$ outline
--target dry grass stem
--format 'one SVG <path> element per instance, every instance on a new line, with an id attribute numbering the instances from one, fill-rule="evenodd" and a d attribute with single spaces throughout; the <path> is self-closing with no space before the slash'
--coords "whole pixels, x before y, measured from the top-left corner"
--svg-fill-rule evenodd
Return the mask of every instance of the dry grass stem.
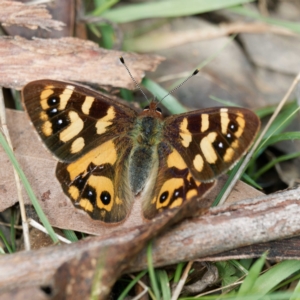
<path id="1" fill-rule="evenodd" d="M 23 232 L 24 238 L 24 246 L 25 250 L 30 250 L 31 246 L 30 247 L 29 229 L 27 220 L 26 215 L 25 207 L 22 192 L 20 179 L 15 169 L 13 169 L 14 171 L 14 176 L 16 184 L 17 189 L 17 193 L 19 202 L 21 215 Z M 6 113 L 3 95 L 2 89 L 0 89 L 0 122 L 3 132 L 8 144 L 13 151 L 13 147 L 12 145 L 6 120 Z"/>

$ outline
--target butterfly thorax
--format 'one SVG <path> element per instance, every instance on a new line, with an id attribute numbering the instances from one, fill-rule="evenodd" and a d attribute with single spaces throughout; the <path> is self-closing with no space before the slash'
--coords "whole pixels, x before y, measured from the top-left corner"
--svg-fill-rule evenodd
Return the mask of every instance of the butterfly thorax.
<path id="1" fill-rule="evenodd" d="M 160 111 L 157 107 L 155 102 L 151 102 L 149 107 L 146 107 L 136 120 L 134 127 L 130 135 L 133 140 L 133 147 L 129 159 L 129 175 L 131 188 L 134 194 L 138 194 L 144 187 L 149 178 L 157 172 L 158 164 L 157 166 L 158 158 L 157 149 L 158 145 L 161 141 L 163 128 L 163 119 Z"/>

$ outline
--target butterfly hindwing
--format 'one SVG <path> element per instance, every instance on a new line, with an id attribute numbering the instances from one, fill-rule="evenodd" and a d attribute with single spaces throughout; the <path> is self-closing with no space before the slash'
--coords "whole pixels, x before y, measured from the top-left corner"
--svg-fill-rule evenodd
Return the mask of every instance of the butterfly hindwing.
<path id="1" fill-rule="evenodd" d="M 155 183 L 148 193 L 148 197 L 144 196 L 143 207 L 144 215 L 146 219 L 151 219 L 160 213 L 167 209 L 178 208 L 185 202 L 190 200 L 196 197 L 200 198 L 202 196 L 214 186 L 214 182 L 210 182 L 206 183 L 195 180 L 188 167 L 179 153 L 167 142 L 161 142 L 158 147 L 158 154 L 159 166 L 157 174 L 155 178 Z"/>
<path id="2" fill-rule="evenodd" d="M 129 185 L 127 174 L 128 173 L 127 166 L 128 156 L 132 146 L 131 140 L 127 138 L 115 138 L 104 143 L 95 148 L 71 164 L 59 162 L 56 171 L 56 175 L 61 184 L 64 191 L 72 201 L 75 206 L 85 211 L 94 219 L 100 220 L 109 223 L 116 223 L 124 220 L 127 216 L 132 205 L 133 194 Z"/>

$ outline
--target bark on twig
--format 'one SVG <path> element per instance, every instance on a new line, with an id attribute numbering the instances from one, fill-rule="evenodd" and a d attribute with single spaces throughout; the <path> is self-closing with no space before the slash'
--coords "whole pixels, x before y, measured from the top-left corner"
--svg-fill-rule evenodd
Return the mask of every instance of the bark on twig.
<path id="1" fill-rule="evenodd" d="M 119 56 L 124 56 L 136 81 L 140 82 L 146 71 L 154 71 L 158 64 L 162 61 L 162 57 L 147 55 L 143 55 L 103 49 L 93 42 L 70 37 L 57 39 L 39 39 L 29 40 L 19 37 L 2 37 L 0 40 L 0 86 L 17 89 L 21 89 L 25 84 L 31 81 L 45 78 L 61 80 L 67 80 L 83 82 L 100 85 L 107 85 L 117 87 L 132 88 L 136 87 L 133 82 L 124 69 L 124 67 L 119 61 Z"/>
<path id="2" fill-rule="evenodd" d="M 153 260 L 155 266 L 162 266 L 188 260 L 192 260 L 247 245 L 291 237 L 300 233 L 300 188 L 271 195 L 243 201 L 233 204 L 211 209 L 209 213 L 199 218 L 189 219 L 177 225 L 167 232 L 156 239 L 153 245 Z M 129 230 L 121 231 L 113 236 L 95 237 L 69 245 L 41 249 L 33 252 L 22 252 L 0 258 L 0 266 L 2 271 L 0 275 L 0 290 L 11 288 L 16 285 L 21 286 L 25 285 L 50 284 L 56 271 L 62 264 L 71 263 L 73 260 L 91 254 L 96 255 L 117 247 L 123 243 L 130 243 L 137 247 L 136 238 L 145 226 Z M 130 265 L 124 268 L 124 272 L 131 272 L 146 268 L 146 258 L 144 250 Z"/>
<path id="3" fill-rule="evenodd" d="M 7 26 L 14 25 L 23 26 L 33 30 L 39 28 L 50 30 L 49 29 L 61 30 L 65 23 L 59 21 L 53 20 L 51 16 L 44 5 L 28 5 L 20 2 L 14 1 L 8 1 L 2 0 L 0 3 L 0 22 L 3 26 Z"/>

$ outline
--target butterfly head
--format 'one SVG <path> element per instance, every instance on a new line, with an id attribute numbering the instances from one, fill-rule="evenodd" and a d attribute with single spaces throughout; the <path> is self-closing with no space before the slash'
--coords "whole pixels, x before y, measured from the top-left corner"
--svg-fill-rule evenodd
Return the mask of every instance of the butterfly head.
<path id="1" fill-rule="evenodd" d="M 157 102 L 152 100 L 149 104 L 145 107 L 144 108 L 140 115 L 143 116 L 150 116 L 156 118 L 163 119 L 162 111 L 160 107 L 158 107 L 158 103 Z"/>

